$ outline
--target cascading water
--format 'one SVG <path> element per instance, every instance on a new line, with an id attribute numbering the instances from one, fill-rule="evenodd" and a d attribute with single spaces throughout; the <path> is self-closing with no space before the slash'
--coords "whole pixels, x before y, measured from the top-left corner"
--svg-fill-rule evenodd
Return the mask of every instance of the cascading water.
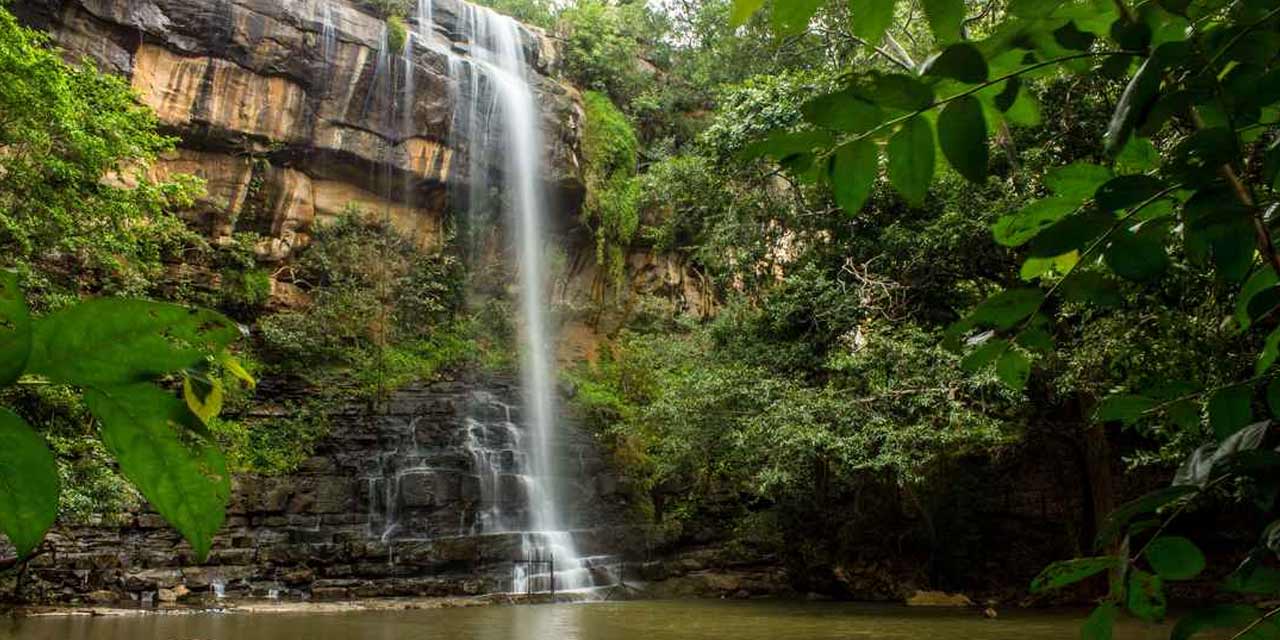
<path id="1" fill-rule="evenodd" d="M 533 94 L 528 80 L 522 30 L 514 20 L 489 9 L 463 3 L 460 10 L 457 29 L 469 47 L 471 61 L 451 60 L 450 69 L 459 83 L 468 83 L 471 99 L 457 127 L 470 146 L 471 208 L 487 207 L 488 186 L 483 178 L 488 159 L 504 167 L 504 188 L 516 231 L 516 250 L 519 260 L 521 325 L 523 342 L 522 382 L 529 434 L 522 442 L 530 478 L 529 495 L 531 529 L 523 535 L 523 553 L 526 558 L 550 559 L 556 568 L 553 575 L 546 573 L 528 575 L 524 565 L 515 565 L 512 591 L 541 590 L 562 590 L 580 589 L 592 586 L 591 570 L 581 559 L 558 511 L 556 458 L 553 454 L 555 429 L 554 372 L 548 347 L 546 277 L 544 258 L 545 197 L 542 188 L 541 130 Z"/>
<path id="2" fill-rule="evenodd" d="M 321 12 L 321 55 L 324 62 L 327 76 L 328 67 L 332 64 L 336 50 L 336 28 L 334 20 L 334 11 L 332 3 L 327 0 L 323 0 L 320 4 Z"/>
<path id="3" fill-rule="evenodd" d="M 407 35 L 400 65 L 392 58 L 386 28 L 382 31 L 364 105 L 365 113 L 386 109 L 386 126 L 402 144 L 415 134 L 415 57 L 423 50 L 443 57 L 458 96 L 451 126 L 452 145 L 468 155 L 464 198 L 471 221 L 483 220 L 491 210 L 509 214 L 518 262 L 522 343 L 522 406 L 514 408 L 495 393 L 473 392 L 458 447 L 422 446 L 416 420 L 397 428 L 400 440 L 382 453 L 368 479 L 369 533 L 388 545 L 388 561 L 395 563 L 397 542 L 460 535 L 519 534 L 524 558 L 554 561 L 554 575 L 543 568 L 530 573 L 520 562 L 514 564 L 511 591 L 570 591 L 613 582 L 604 557 L 580 558 L 559 505 L 557 455 L 554 374 L 547 323 L 546 269 L 543 258 L 545 205 L 540 119 L 529 79 L 525 48 L 527 35 L 518 23 L 489 9 L 461 2 L 452 31 L 463 44 L 456 51 L 435 42 L 432 0 L 418 0 L 415 30 Z M 435 508 L 454 498 L 473 506 L 446 521 Z M 405 199 L 414 194 L 414 177 L 406 176 Z"/>

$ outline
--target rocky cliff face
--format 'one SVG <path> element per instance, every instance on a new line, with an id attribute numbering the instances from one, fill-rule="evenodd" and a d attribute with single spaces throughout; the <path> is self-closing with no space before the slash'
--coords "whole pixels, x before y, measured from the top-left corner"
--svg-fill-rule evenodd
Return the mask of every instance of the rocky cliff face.
<path id="1" fill-rule="evenodd" d="M 60 527 L 51 533 L 44 552 L 32 561 L 16 592 L 23 599 L 44 602 L 82 603 L 183 601 L 213 603 L 219 596 L 327 599 L 391 596 L 437 596 L 508 591 L 514 562 L 523 558 L 521 533 L 471 534 L 480 516 L 480 484 L 490 480 L 514 485 L 505 493 L 514 507 L 524 503 L 516 477 L 500 473 L 488 479 L 477 473 L 473 460 L 477 447 L 501 448 L 501 443 L 483 441 L 486 429 L 468 429 L 478 421 L 520 421 L 507 410 L 517 394 L 511 381 L 462 379 L 415 386 L 396 392 L 383 408 L 351 406 L 333 415 L 333 433 L 295 474 L 279 477 L 236 477 L 227 520 L 206 563 L 196 563 L 182 538 L 155 513 L 141 513 L 122 527 Z M 576 465 L 566 471 L 566 510 L 575 525 L 593 525 L 574 534 L 581 551 L 592 555 L 614 553 L 633 544 L 622 539 L 635 532 L 621 525 L 625 501 L 617 480 L 596 451 L 590 437 L 567 425 L 555 447 Z"/>
<path id="2" fill-rule="evenodd" d="M 157 176 L 188 172 L 206 180 L 207 195 L 187 217 L 217 240 L 239 230 L 258 231 L 265 239 L 258 248 L 260 259 L 283 261 L 306 242 L 312 229 L 351 205 L 391 218 L 397 227 L 426 247 L 441 243 L 449 189 L 467 184 L 467 142 L 451 134 L 455 105 L 470 99 L 468 85 L 450 77 L 448 58 L 469 56 L 458 32 L 459 0 L 435 0 L 432 37 L 410 40 L 410 56 L 387 51 L 387 23 L 360 5 L 341 0 L 21 0 L 12 8 L 28 23 L 49 32 L 70 59 L 87 59 L 103 70 L 126 76 L 168 129 L 181 139 L 178 150 L 155 166 Z M 524 45 L 544 123 L 548 181 L 564 212 L 575 210 L 583 189 L 577 153 L 581 114 L 576 91 L 552 78 L 557 50 L 542 33 L 527 28 Z"/>

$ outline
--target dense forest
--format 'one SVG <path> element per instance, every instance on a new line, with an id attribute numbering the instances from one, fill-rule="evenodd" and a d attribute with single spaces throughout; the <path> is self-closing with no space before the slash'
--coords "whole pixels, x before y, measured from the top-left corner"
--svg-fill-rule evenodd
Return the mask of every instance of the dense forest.
<path id="1" fill-rule="evenodd" d="M 583 198 L 572 231 L 587 239 L 596 274 L 587 304 L 559 304 L 556 316 L 586 321 L 600 337 L 589 358 L 561 364 L 560 385 L 568 412 L 595 436 L 631 492 L 632 519 L 782 564 L 801 590 L 851 595 L 842 564 L 872 555 L 923 586 L 995 595 L 1097 601 L 1085 637 L 1106 638 L 1121 609 L 1144 620 L 1163 620 L 1168 601 L 1254 603 L 1280 594 L 1280 520 L 1274 520 L 1280 470 L 1270 419 L 1280 416 L 1279 256 L 1272 240 L 1280 175 L 1280 5 L 1270 0 L 848 0 L 487 1 L 482 3 L 545 31 L 559 47 L 558 72 L 581 90 Z M 231 474 L 287 475 L 310 456 L 338 405 L 377 406 L 398 388 L 464 368 L 511 373 L 520 360 L 502 276 L 472 267 L 477 220 L 451 219 L 444 246 L 425 248 L 355 202 L 287 262 L 268 259 L 269 234 L 244 210 L 235 232 L 212 242 L 188 212 L 204 203 L 200 179 L 148 170 L 177 141 L 123 79 L 61 56 L 44 36 L 0 8 L 0 239 L 3 255 L 0 467 L 0 527 L 25 556 L 54 522 L 111 523 L 147 500 L 203 554 L 221 524 Z M 987 518 L 986 510 L 1018 483 L 1051 482 L 1066 482 L 1074 530 L 1045 530 Z M 695 314 L 686 301 L 633 286 L 628 258 L 638 252 L 682 256 L 711 305 Z M 1185 614 L 1174 634 L 1228 626 L 1249 637 L 1273 637 L 1275 609 L 1224 603 Z M 369 3 L 402 48 L 409 3 L 381 0 Z"/>

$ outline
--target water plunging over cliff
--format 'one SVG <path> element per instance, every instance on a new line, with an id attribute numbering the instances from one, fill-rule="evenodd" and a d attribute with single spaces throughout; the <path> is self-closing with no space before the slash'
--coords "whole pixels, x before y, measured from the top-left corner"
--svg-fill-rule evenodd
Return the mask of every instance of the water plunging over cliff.
<path id="1" fill-rule="evenodd" d="M 554 574 L 528 574 L 523 565 L 516 564 L 512 591 L 552 589 L 568 590 L 592 586 L 590 571 L 579 557 L 558 508 L 556 457 L 553 452 L 556 424 L 553 366 L 549 346 L 551 341 L 546 320 L 548 303 L 544 245 L 545 197 L 542 186 L 542 146 L 540 122 L 528 78 L 522 29 L 514 20 L 483 7 L 463 3 L 457 28 L 471 53 L 470 61 L 455 60 L 450 66 L 455 78 L 469 83 L 471 102 L 458 110 L 463 116 L 460 129 L 467 136 L 471 155 L 471 207 L 486 206 L 489 186 L 480 178 L 482 153 L 504 168 L 504 191 L 515 234 L 519 273 L 522 343 L 522 387 L 528 433 L 517 442 L 527 464 L 530 529 L 524 536 L 523 553 L 526 558 L 552 558 L 557 569 Z"/>

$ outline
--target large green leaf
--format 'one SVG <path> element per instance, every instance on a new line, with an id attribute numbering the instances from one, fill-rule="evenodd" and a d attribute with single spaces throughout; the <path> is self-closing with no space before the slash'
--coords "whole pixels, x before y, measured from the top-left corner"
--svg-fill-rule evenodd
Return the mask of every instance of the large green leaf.
<path id="1" fill-rule="evenodd" d="M 1113 157 L 1123 149 L 1140 119 L 1158 95 L 1161 79 L 1161 64 L 1153 58 L 1148 58 L 1139 68 L 1130 81 L 1116 106 L 1104 137 L 1106 153 Z"/>
<path id="2" fill-rule="evenodd" d="M 182 401 L 159 387 L 143 384 L 85 390 L 85 400 L 90 410 L 100 421 L 102 439 L 119 464 L 121 473 L 132 482 L 155 509 L 187 539 L 199 560 L 203 560 L 211 546 L 213 536 L 223 523 L 230 492 L 230 479 L 223 457 L 215 446 L 192 432 L 197 419 Z"/>
<path id="3" fill-rule="evenodd" d="M 1100 605 L 1093 610 L 1081 628 L 1081 640 L 1112 640 L 1114 625 L 1117 618 L 1118 611 L 1115 604 L 1108 602 Z"/>
<path id="4" fill-rule="evenodd" d="M 124 384 L 143 381 L 198 364 L 208 356 L 221 351 L 240 334 L 238 328 L 231 320 L 214 311 L 172 304 L 133 299 L 101 298 L 78 303 L 36 320 L 34 324 L 32 352 L 28 370 L 58 383 L 92 386 Z"/>
<path id="5" fill-rule="evenodd" d="M 1261 612 L 1253 606 L 1245 605 L 1221 604 L 1196 609 L 1182 616 L 1174 627 L 1170 635 L 1170 640 L 1188 640 L 1203 631 L 1215 629 L 1239 629 L 1248 625 L 1261 616 Z M 1260 636 L 1251 636 L 1252 639 Z"/>
<path id="6" fill-rule="evenodd" d="M 1263 441 L 1270 426 L 1270 421 L 1263 421 L 1241 428 L 1218 443 L 1207 443 L 1194 450 L 1177 470 L 1172 485 L 1192 485 L 1205 486 L 1214 474 L 1220 463 L 1229 462 L 1236 464 L 1236 471 L 1243 471 L 1241 453 L 1256 450 Z M 1265 464 L 1269 460 L 1261 460 Z"/>
<path id="7" fill-rule="evenodd" d="M 972 182 L 981 183 L 986 180 L 989 159 L 986 138 L 986 125 L 980 102 L 972 96 L 964 96 L 947 104 L 938 116 L 938 139 L 944 155 L 952 166 L 964 177 Z"/>
<path id="8" fill-rule="evenodd" d="M 893 21 L 897 0 L 849 0 L 849 5 L 852 16 L 852 28 L 854 35 L 866 41 L 872 45 L 878 44 Z"/>
<path id="9" fill-rule="evenodd" d="M 967 319 L 975 326 L 987 327 L 1004 330 L 1010 329 L 1038 309 L 1044 299 L 1044 293 L 1038 289 L 1024 288 L 1005 290 L 986 299 L 973 310 Z"/>
<path id="10" fill-rule="evenodd" d="M 1108 396 L 1100 403 L 1093 416 L 1093 420 L 1099 422 L 1119 421 L 1128 424 L 1134 423 L 1147 411 L 1153 408 L 1158 403 L 1155 399 L 1141 395 L 1131 394 L 1113 394 Z"/>
<path id="11" fill-rule="evenodd" d="M 1216 439 L 1221 442 L 1253 422 L 1252 405 L 1252 387 L 1242 384 L 1219 389 L 1210 396 L 1208 402 L 1208 410 L 1209 422 Z"/>
<path id="12" fill-rule="evenodd" d="M 1247 329 L 1252 323 L 1253 318 L 1249 311 L 1250 301 L 1261 292 L 1271 290 L 1280 280 L 1273 269 L 1265 267 L 1255 271 L 1245 282 L 1236 300 L 1234 317 L 1241 330 Z"/>
<path id="13" fill-rule="evenodd" d="M 960 361 L 961 370 L 972 373 L 979 371 L 1001 356 L 1010 346 L 1008 340 L 1000 338 L 988 340 L 973 350 Z"/>
<path id="14" fill-rule="evenodd" d="M 997 377 L 1009 388 L 1020 391 L 1025 387 L 1031 371 L 1031 364 L 1028 358 L 1022 353 L 1014 349 L 1007 349 L 997 362 L 996 369 Z"/>
<path id="15" fill-rule="evenodd" d="M 1258 564 L 1252 561 L 1247 561 L 1223 581 L 1223 588 L 1231 592 L 1267 595 L 1280 594 L 1280 570 Z"/>
<path id="16" fill-rule="evenodd" d="M 1111 512 L 1101 526 L 1095 543 L 1097 547 L 1102 547 L 1114 540 L 1127 526 L 1130 521 L 1136 516 L 1155 511 L 1179 499 L 1195 493 L 1199 490 L 1197 486 L 1177 485 L 1155 490 L 1136 499 L 1122 505 Z"/>
<path id="17" fill-rule="evenodd" d="M 1067 279 L 1062 282 L 1061 289 L 1064 297 L 1069 300 L 1091 304 L 1101 307 L 1118 307 L 1124 302 L 1116 281 L 1097 271 L 1086 271 L 1078 273 L 1074 273 Z"/>
<path id="18" fill-rule="evenodd" d="M 1000 217 L 992 227 L 993 234 L 997 242 L 1006 246 L 1021 246 L 1074 211 L 1079 203 L 1073 199 L 1058 197 L 1048 197 L 1033 201 L 1014 213 Z"/>
<path id="19" fill-rule="evenodd" d="M 730 25 L 735 28 L 742 25 L 755 13 L 764 5 L 764 0 L 733 0 L 733 3 L 730 16 Z"/>
<path id="20" fill-rule="evenodd" d="M 950 43 L 961 39 L 963 21 L 965 16 L 965 5 L 964 0 L 923 0 L 922 3 L 927 20 L 936 40 L 941 43 Z"/>
<path id="21" fill-rule="evenodd" d="M 1112 171 L 1106 167 L 1086 162 L 1076 162 L 1052 169 L 1047 172 L 1044 179 L 1045 185 L 1060 198 L 1071 200 L 1079 204 L 1093 196 L 1100 186 L 1112 177 Z"/>
<path id="22" fill-rule="evenodd" d="M 1167 173 L 1182 183 L 1197 185 L 1209 184 L 1216 179 L 1216 168 L 1232 162 L 1238 153 L 1234 133 L 1227 127 L 1213 127 L 1197 131 L 1176 145 L 1169 154 L 1164 168 Z"/>
<path id="23" fill-rule="evenodd" d="M 833 143 L 834 137 L 830 132 L 815 130 L 793 132 L 781 131 L 772 131 L 763 138 L 747 145 L 737 154 L 737 158 L 744 161 L 764 157 L 771 157 L 778 160 L 797 154 L 811 151 L 818 148 L 825 148 Z"/>
<path id="24" fill-rule="evenodd" d="M 1033 579 L 1029 589 L 1031 593 L 1039 593 L 1075 583 L 1117 566 L 1117 557 L 1108 555 L 1103 556 L 1084 558 L 1055 562 L 1047 567 Z"/>
<path id="25" fill-rule="evenodd" d="M 801 106 L 801 111 L 806 121 L 824 127 L 841 131 L 860 133 L 868 131 L 880 124 L 884 118 L 883 111 L 876 105 L 863 99 L 848 89 L 812 98 Z"/>
<path id="26" fill-rule="evenodd" d="M 926 61 L 922 68 L 922 75 L 953 79 L 966 84 L 978 84 L 986 81 L 989 73 L 987 62 L 979 49 L 971 44 L 962 42 L 950 45 Z"/>
<path id="27" fill-rule="evenodd" d="M 780 35 L 798 35 L 806 30 L 815 12 L 825 3 L 821 0 L 775 0 L 772 9 L 772 25 L 775 32 Z"/>
<path id="28" fill-rule="evenodd" d="M 1128 280 L 1142 282 L 1153 280 L 1164 272 L 1169 262 L 1165 247 L 1165 239 L 1161 233 L 1144 231 L 1138 233 L 1122 228 L 1112 234 L 1110 243 L 1104 255 L 1105 262 L 1116 274 Z"/>
<path id="29" fill-rule="evenodd" d="M 830 177 L 837 204 L 847 213 L 852 214 L 859 212 L 870 194 L 878 173 L 878 151 L 874 142 L 866 138 L 845 144 L 835 150 L 831 161 Z"/>
<path id="30" fill-rule="evenodd" d="M 885 107 L 907 111 L 917 111 L 927 109 L 933 102 L 936 96 L 931 86 L 922 82 L 918 78 L 904 74 L 894 74 L 874 73 L 858 88 L 865 99 L 872 100 Z"/>
<path id="31" fill-rule="evenodd" d="M 1188 580 L 1199 574 L 1205 568 L 1205 557 L 1196 545 L 1187 538 L 1179 536 L 1162 536 L 1152 541 L 1146 548 L 1144 554 L 1148 562 L 1158 575 L 1165 580 Z"/>
<path id="32" fill-rule="evenodd" d="M 19 556 L 25 556 L 35 549 L 57 516 L 59 496 L 59 474 L 54 457 L 41 437 L 20 417 L 6 409 L 0 407 L 0 527 L 17 549 Z"/>
<path id="33" fill-rule="evenodd" d="M 1264 342 L 1263 349 L 1259 354 L 1255 367 L 1255 372 L 1258 376 L 1264 374 L 1276 361 L 1280 356 L 1280 326 L 1270 332 Z"/>
<path id="34" fill-rule="evenodd" d="M 1141 174 L 1117 176 L 1097 187 L 1094 197 L 1097 204 L 1101 209 L 1108 211 L 1116 211 L 1136 205 L 1158 194 L 1165 186 L 1161 180 L 1152 176 Z"/>
<path id="35" fill-rule="evenodd" d="M 888 166 L 888 173 L 890 181 L 908 203 L 919 207 L 923 202 L 933 177 L 936 163 L 934 134 L 931 124 L 921 116 L 915 116 L 906 121 L 899 130 L 890 140 L 887 146 Z"/>
<path id="36" fill-rule="evenodd" d="M 1164 593 L 1162 578 L 1137 569 L 1131 569 L 1127 585 L 1127 607 L 1129 611 L 1139 618 L 1148 622 L 1159 622 L 1163 620 L 1167 609 L 1167 601 Z"/>
<path id="37" fill-rule="evenodd" d="M 31 321 L 25 298 L 19 286 L 16 274 L 7 270 L 0 270 L 0 386 L 8 385 L 17 380 L 27 366 L 30 353 L 32 340 Z"/>
<path id="38" fill-rule="evenodd" d="M 1115 225 L 1115 217 L 1111 214 L 1093 207 L 1089 207 L 1081 211 L 1067 216 L 1035 236 L 1028 246 L 1029 255 L 1037 257 L 1054 257 L 1076 250 L 1083 250 Z"/>

